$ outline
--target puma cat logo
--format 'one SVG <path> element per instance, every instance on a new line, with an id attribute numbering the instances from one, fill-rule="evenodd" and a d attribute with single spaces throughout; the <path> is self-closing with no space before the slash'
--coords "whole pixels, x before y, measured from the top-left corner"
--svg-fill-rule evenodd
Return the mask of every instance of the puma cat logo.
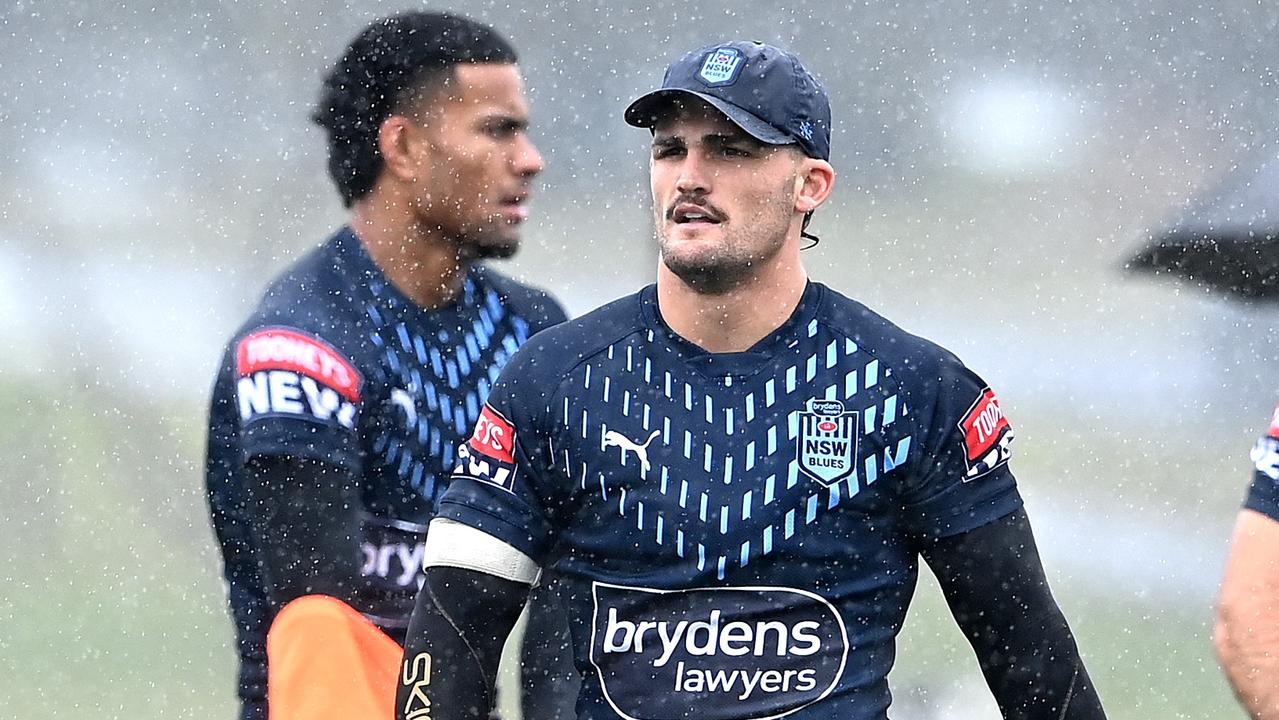
<path id="1" fill-rule="evenodd" d="M 643 471 L 647 472 L 651 468 L 647 455 L 647 447 L 661 431 L 654 430 L 643 445 L 639 445 L 617 432 L 611 430 L 606 432 L 603 439 L 605 448 L 616 446 L 621 449 L 621 460 L 624 464 L 626 452 L 634 452 L 640 461 Z"/>

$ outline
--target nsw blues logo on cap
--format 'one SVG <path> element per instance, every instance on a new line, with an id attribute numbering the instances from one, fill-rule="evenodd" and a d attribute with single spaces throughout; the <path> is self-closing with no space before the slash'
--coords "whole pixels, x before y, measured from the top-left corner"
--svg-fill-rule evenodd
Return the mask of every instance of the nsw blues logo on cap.
<path id="1" fill-rule="evenodd" d="M 738 50 L 730 47 L 721 47 L 713 50 L 707 55 L 697 76 L 709 86 L 726 85 L 736 80 L 744 58 Z"/>

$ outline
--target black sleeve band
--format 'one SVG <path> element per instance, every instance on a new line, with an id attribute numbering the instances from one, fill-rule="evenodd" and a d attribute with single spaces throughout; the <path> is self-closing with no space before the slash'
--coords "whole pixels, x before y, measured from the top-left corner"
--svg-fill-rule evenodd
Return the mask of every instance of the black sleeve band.
<path id="1" fill-rule="evenodd" d="M 470 570 L 445 567 L 429 567 L 410 622 L 396 703 L 396 720 L 482 720 L 488 718 L 496 697 L 496 679 L 503 646 L 528 597 L 529 585 Z"/>
<path id="2" fill-rule="evenodd" d="M 361 521 L 353 474 L 342 467 L 313 460 L 286 456 L 256 456 L 248 464 L 248 514 L 257 540 L 268 599 L 277 609 L 295 598 L 309 594 L 323 594 L 337 598 L 363 611 L 359 597 L 361 560 L 358 539 Z"/>
<path id="3" fill-rule="evenodd" d="M 979 664 L 1005 719 L 1024 720 L 1104 720 L 1105 712 L 1081 659 L 1070 628 L 1050 592 L 1026 513 L 1019 509 L 1004 518 L 966 533 L 936 541 L 922 548 L 922 554 L 937 577 L 955 619 L 975 651 Z"/>

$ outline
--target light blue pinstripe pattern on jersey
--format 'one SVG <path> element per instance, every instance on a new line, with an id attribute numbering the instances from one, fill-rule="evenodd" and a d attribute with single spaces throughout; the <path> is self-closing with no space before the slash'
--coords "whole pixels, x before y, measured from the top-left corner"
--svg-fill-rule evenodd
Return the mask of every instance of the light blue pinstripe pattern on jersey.
<path id="1" fill-rule="evenodd" d="M 700 571 L 711 568 L 721 580 L 730 564 L 742 567 L 776 550 L 779 544 L 795 537 L 810 524 L 907 460 L 911 439 L 907 436 L 879 457 L 870 457 L 845 481 L 817 489 L 800 501 L 799 506 L 760 526 L 731 549 L 721 541 L 746 521 L 763 521 L 778 498 L 778 481 L 791 490 L 804 481 L 795 458 L 786 463 L 782 479 L 773 473 L 761 480 L 751 476 L 756 467 L 781 451 L 794 449 L 799 431 L 798 409 L 770 422 L 772 408 L 785 397 L 790 407 L 801 407 L 808 396 L 840 400 L 861 413 L 863 434 L 871 434 L 897 421 L 905 412 L 896 395 L 856 402 L 860 393 L 879 386 L 882 370 L 878 360 L 864 355 L 854 341 L 840 338 L 816 348 L 813 353 L 765 378 L 722 378 L 724 388 L 737 387 L 739 400 L 725 407 L 721 395 L 698 391 L 705 380 L 678 377 L 673 370 L 654 373 L 651 359 L 643 359 L 643 373 L 635 373 L 634 345 L 610 345 L 604 355 L 617 363 L 616 371 L 585 364 L 581 382 L 594 400 L 610 406 L 619 403 L 613 375 L 628 386 L 641 381 L 672 404 L 655 408 L 627 391 L 621 395 L 622 415 L 632 418 L 632 404 L 642 405 L 641 426 L 645 432 L 657 427 L 661 443 L 704 472 L 705 489 L 692 488 L 688 478 L 673 479 L 674 470 L 656 461 L 646 470 L 635 452 L 620 451 L 620 465 L 658 483 L 659 491 L 681 509 L 692 509 L 692 526 L 678 527 L 660 508 L 622 501 L 613 505 L 621 516 L 633 516 L 638 529 L 651 528 L 653 541 L 678 557 L 693 560 Z M 585 441 L 611 429 L 593 420 L 586 409 L 569 419 L 567 403 L 563 409 L 565 427 L 573 427 Z M 705 423 L 703 427 L 683 430 L 673 439 L 666 407 L 685 411 L 679 420 Z M 851 367 L 828 386 L 813 389 L 809 384 L 821 373 L 843 365 Z M 605 473 L 598 473 L 593 483 L 604 498 L 610 492 Z M 804 329 L 811 339 L 822 329 L 815 319 Z M 694 437 L 694 430 L 709 433 L 706 443 Z M 566 459 L 564 471 L 572 477 L 571 462 Z M 740 435 L 764 440 L 741 441 Z"/>

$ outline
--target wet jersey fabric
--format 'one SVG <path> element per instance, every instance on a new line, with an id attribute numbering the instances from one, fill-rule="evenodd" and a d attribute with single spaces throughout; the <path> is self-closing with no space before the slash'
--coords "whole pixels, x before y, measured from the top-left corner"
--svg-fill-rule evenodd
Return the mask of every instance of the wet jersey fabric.
<path id="1" fill-rule="evenodd" d="M 320 461 L 346 469 L 359 481 L 363 530 L 358 542 L 366 582 L 389 601 L 369 618 L 392 634 L 403 632 L 421 576 L 422 535 L 460 445 L 477 418 L 501 367 L 532 334 L 565 318 L 562 310 L 549 296 L 480 266 L 470 270 L 455 304 L 426 312 L 390 284 L 350 229 L 344 228 L 270 284 L 261 303 L 227 345 L 211 402 L 206 475 L 213 523 L 222 549 L 242 664 L 241 693 L 246 699 L 265 698 L 265 639 L 272 615 L 263 586 L 245 487 L 247 462 L 257 456 L 287 456 Z"/>
<path id="2" fill-rule="evenodd" d="M 1279 408 L 1277 408 L 1266 433 L 1255 444 L 1251 453 L 1251 459 L 1254 465 L 1253 480 L 1244 503 L 1244 507 L 1263 514 L 1279 522 Z"/>
<path id="3" fill-rule="evenodd" d="M 499 537 L 537 560 L 569 611 L 577 665 L 586 679 L 576 707 L 580 718 L 739 720 L 749 718 L 885 718 L 890 699 L 886 677 L 916 578 L 920 544 L 972 530 L 1013 512 L 1022 504 L 1007 462 L 1013 433 L 990 389 L 951 354 L 896 327 L 863 306 L 817 283 L 809 283 L 798 307 L 784 325 L 747 352 L 710 355 L 679 337 L 660 319 L 654 286 L 537 336 L 506 367 L 460 458 L 454 481 L 441 498 L 439 513 Z"/>

